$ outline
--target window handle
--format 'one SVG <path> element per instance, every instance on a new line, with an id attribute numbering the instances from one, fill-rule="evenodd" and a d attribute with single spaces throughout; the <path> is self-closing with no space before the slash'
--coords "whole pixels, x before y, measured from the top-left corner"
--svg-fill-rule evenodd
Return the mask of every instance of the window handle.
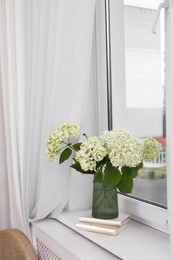
<path id="1" fill-rule="evenodd" d="M 168 2 L 164 2 L 166 3 L 160 3 L 157 9 L 154 22 L 153 21 L 152 33 L 155 34 L 156 34 L 156 27 L 157 23 L 160 13 L 160 12 L 162 8 L 167 9 L 168 9 L 169 5 Z"/>

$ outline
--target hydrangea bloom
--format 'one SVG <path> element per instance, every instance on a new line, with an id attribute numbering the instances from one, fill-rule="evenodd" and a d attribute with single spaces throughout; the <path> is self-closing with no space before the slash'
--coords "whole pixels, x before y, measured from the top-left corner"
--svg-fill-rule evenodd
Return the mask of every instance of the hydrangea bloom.
<path id="1" fill-rule="evenodd" d="M 146 161 L 154 161 L 156 160 L 158 155 L 161 150 L 161 148 L 162 148 L 160 143 L 159 143 L 155 140 L 153 138 L 149 137 L 150 138 L 145 139 L 144 143 L 143 152 L 143 159 Z"/>
<path id="2" fill-rule="evenodd" d="M 80 163 L 81 167 L 84 171 L 88 171 L 89 170 L 91 171 L 96 170 L 96 162 L 98 162 L 102 160 L 106 155 L 107 154 L 107 150 L 102 145 L 101 141 L 96 137 L 90 137 L 92 138 L 88 138 L 85 142 L 81 144 L 80 149 L 76 154 L 76 158 L 75 156 L 76 161 Z"/>
<path id="3" fill-rule="evenodd" d="M 60 135 L 58 131 L 55 131 L 49 135 L 47 142 L 47 155 L 49 160 L 56 160 L 58 158 L 58 154 L 60 149 L 60 144 L 63 140 L 63 138 L 61 134 Z"/>
<path id="4" fill-rule="evenodd" d="M 76 124 L 69 124 L 65 123 L 61 125 L 57 130 L 64 138 L 67 137 L 67 138 L 78 137 L 79 135 L 79 126 Z"/>
<path id="5" fill-rule="evenodd" d="M 65 138 L 79 137 L 79 129 L 78 125 L 74 124 L 62 124 L 58 129 L 49 135 L 47 142 L 47 155 L 49 160 L 57 160 L 59 154 L 61 150 L 61 149 L 60 145 L 62 144 Z"/>
<path id="6" fill-rule="evenodd" d="M 131 167 L 135 167 L 141 163 L 142 161 L 142 143 L 136 138 L 131 135 L 127 130 L 121 129 L 120 130 L 114 131 L 106 132 L 101 136 L 102 142 L 104 142 L 109 152 L 109 157 L 111 162 L 113 166 L 118 167 L 126 166 Z"/>

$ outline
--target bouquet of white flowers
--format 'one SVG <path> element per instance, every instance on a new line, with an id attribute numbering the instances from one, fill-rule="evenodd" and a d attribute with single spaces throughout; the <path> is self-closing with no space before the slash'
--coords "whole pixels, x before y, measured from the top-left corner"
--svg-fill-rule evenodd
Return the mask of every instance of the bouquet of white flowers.
<path id="1" fill-rule="evenodd" d="M 138 174 L 138 170 L 143 167 L 143 161 L 153 161 L 157 159 L 157 157 L 161 150 L 161 144 L 152 138 L 150 137 L 143 140 L 136 138 L 124 129 L 113 131 L 106 131 L 98 137 L 87 137 L 86 133 L 84 135 L 86 139 L 83 143 L 74 143 L 74 138 L 78 138 L 79 134 L 79 126 L 75 124 L 63 124 L 54 132 L 49 135 L 47 143 L 47 154 L 49 160 L 57 160 L 59 157 L 59 163 L 62 163 L 70 157 L 74 150 L 73 164 L 70 166 L 79 172 L 89 174 L 94 174 L 94 183 L 99 182 L 109 186 L 116 185 L 119 191 L 124 194 L 132 192 L 133 186 L 133 180 Z"/>

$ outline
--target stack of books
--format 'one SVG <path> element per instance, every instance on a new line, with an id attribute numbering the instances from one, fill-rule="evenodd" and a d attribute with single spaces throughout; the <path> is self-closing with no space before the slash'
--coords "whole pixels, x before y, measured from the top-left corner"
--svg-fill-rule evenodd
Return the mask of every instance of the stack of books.
<path id="1" fill-rule="evenodd" d="M 87 216 L 79 217 L 79 222 L 75 224 L 77 228 L 83 230 L 97 233 L 109 235 L 116 235 L 123 231 L 127 226 L 127 224 L 129 220 L 129 215 L 121 213 L 120 213 L 118 217 L 114 219 L 100 219 L 94 218 L 91 216 Z"/>

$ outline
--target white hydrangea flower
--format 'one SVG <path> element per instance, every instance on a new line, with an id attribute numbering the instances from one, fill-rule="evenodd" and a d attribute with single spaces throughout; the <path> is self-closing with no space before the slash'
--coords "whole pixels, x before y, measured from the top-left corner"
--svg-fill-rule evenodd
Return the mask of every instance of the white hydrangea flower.
<path id="1" fill-rule="evenodd" d="M 79 136 L 79 126 L 76 124 L 69 124 L 65 123 L 61 125 L 60 126 L 57 130 L 61 135 L 68 138 L 77 137 Z"/>
<path id="2" fill-rule="evenodd" d="M 75 158 L 77 162 L 79 162 L 82 169 L 82 170 L 87 171 L 94 171 L 96 167 L 96 163 L 92 158 L 89 153 L 86 153 L 86 151 L 80 150 L 76 153 L 76 157 Z"/>
<path id="3" fill-rule="evenodd" d="M 106 132 L 100 137 L 103 143 L 107 149 L 109 153 L 109 157 L 111 162 L 113 166 L 118 167 L 126 166 L 131 167 L 135 167 L 141 163 L 142 161 L 142 143 L 137 139 L 130 134 L 127 130 L 121 129 L 120 130 L 114 131 Z"/>
<path id="4" fill-rule="evenodd" d="M 162 148 L 161 144 L 152 138 L 150 137 L 146 139 L 145 139 L 144 143 L 143 152 L 143 159 L 146 161 L 155 161 Z"/>
<path id="5" fill-rule="evenodd" d="M 92 154 L 94 160 L 98 162 L 102 160 L 103 160 L 103 158 L 107 155 L 107 151 L 105 147 L 104 147 L 100 144 L 96 145 L 93 149 Z"/>
<path id="6" fill-rule="evenodd" d="M 106 155 L 107 153 L 106 149 L 102 145 L 98 137 L 89 137 L 85 142 L 81 144 L 80 149 L 76 154 L 76 156 L 75 158 L 77 162 L 79 162 L 81 167 L 84 171 L 91 170 L 91 171 L 96 170 L 96 166 L 97 162 L 101 161 Z"/>
<path id="7" fill-rule="evenodd" d="M 65 124 L 67 123 L 60 125 L 60 127 L 55 131 L 49 135 L 47 142 L 47 156 L 49 160 L 57 160 L 61 147 L 61 145 L 63 142 L 65 138 L 79 137 L 79 126 L 76 124 Z"/>
<path id="8" fill-rule="evenodd" d="M 47 155 L 49 160 L 57 160 L 59 151 L 60 149 L 60 145 L 63 140 L 63 137 L 57 130 L 55 131 L 49 135 L 47 142 Z"/>

